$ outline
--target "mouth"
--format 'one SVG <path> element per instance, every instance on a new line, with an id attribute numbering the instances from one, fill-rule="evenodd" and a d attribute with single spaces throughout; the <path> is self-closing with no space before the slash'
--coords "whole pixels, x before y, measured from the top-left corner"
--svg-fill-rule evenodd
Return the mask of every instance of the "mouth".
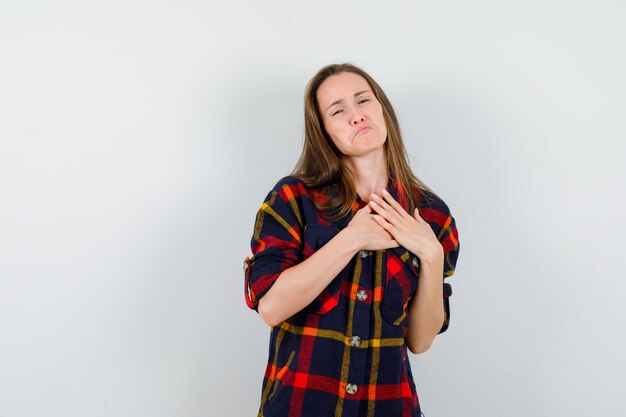
<path id="1" fill-rule="evenodd" d="M 372 129 L 368 126 L 364 126 L 366 127 L 363 127 L 358 130 L 357 131 L 354 136 L 356 137 L 358 135 L 363 132 L 368 131 L 366 130 Z"/>

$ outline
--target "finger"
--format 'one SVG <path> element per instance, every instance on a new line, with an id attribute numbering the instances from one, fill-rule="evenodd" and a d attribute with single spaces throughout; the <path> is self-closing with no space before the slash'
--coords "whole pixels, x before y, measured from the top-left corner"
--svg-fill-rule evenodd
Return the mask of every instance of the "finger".
<path id="1" fill-rule="evenodd" d="M 372 197 L 371 201 L 380 206 L 386 210 L 391 212 L 396 211 L 381 197 L 374 193 L 372 193 Z"/>
<path id="2" fill-rule="evenodd" d="M 385 209 L 381 206 L 378 204 L 377 204 L 373 199 L 369 201 L 368 206 L 369 206 L 373 209 L 372 210 L 381 215 L 385 215 Z"/>
<path id="3" fill-rule="evenodd" d="M 370 201 L 375 210 L 385 217 L 388 220 L 394 223 L 398 223 L 401 218 L 400 214 L 394 208 L 388 204 L 382 199 L 378 202 L 373 199 Z"/>
<path id="4" fill-rule="evenodd" d="M 403 216 L 408 214 L 402 205 L 393 198 L 393 197 L 387 190 L 383 189 L 383 197 L 387 202 L 388 200 L 389 205 L 394 208 L 394 209 L 399 215 Z"/>
<path id="5" fill-rule="evenodd" d="M 379 225 L 386 229 L 387 228 L 386 225 L 390 224 L 380 215 L 373 215 L 373 217 Z"/>
<path id="6" fill-rule="evenodd" d="M 379 214 L 381 216 L 386 220 L 391 221 L 393 217 L 393 212 L 390 211 L 384 208 L 384 207 L 377 203 L 373 200 L 372 201 L 371 199 L 370 204 L 375 212 Z"/>
<path id="7" fill-rule="evenodd" d="M 414 210 L 414 214 L 413 216 L 416 220 L 421 221 L 423 220 L 419 213 L 419 211 L 417 207 L 415 207 Z"/>
<path id="8" fill-rule="evenodd" d="M 398 229 L 391 223 L 386 221 L 382 216 L 378 215 L 373 216 L 382 227 L 393 236 L 396 236 Z"/>

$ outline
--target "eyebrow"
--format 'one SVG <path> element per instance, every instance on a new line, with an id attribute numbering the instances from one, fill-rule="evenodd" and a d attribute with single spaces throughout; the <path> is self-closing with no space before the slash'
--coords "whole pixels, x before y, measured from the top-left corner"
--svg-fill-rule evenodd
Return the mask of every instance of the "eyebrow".
<path id="1" fill-rule="evenodd" d="M 339 99 L 327 106 L 326 110 L 327 110 L 331 107 L 342 102 L 343 100 L 344 99 Z M 370 92 L 370 90 L 363 90 L 354 94 L 354 97 L 356 97 L 364 93 Z"/>

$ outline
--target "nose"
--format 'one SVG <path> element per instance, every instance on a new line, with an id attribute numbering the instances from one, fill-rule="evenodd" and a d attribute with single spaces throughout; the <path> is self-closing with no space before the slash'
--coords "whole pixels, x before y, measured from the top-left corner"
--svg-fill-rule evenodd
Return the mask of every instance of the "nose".
<path id="1" fill-rule="evenodd" d="M 357 110 L 355 109 L 352 114 L 351 117 L 351 124 L 355 125 L 365 120 L 365 116 Z"/>

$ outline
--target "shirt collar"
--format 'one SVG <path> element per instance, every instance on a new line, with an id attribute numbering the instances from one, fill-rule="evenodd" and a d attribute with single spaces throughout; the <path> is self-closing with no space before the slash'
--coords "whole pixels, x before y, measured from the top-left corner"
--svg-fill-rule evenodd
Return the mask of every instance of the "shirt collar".
<path id="1" fill-rule="evenodd" d="M 386 189 L 397 202 L 398 200 L 398 194 L 397 185 L 395 180 L 389 180 L 388 186 Z M 359 194 L 355 192 L 355 202 L 352 207 L 352 212 L 355 213 L 359 209 L 363 207 L 367 204 L 359 195 Z M 381 194 L 380 198 L 381 197 L 385 198 Z"/>
<path id="2" fill-rule="evenodd" d="M 346 228 L 356 211 L 362 208 L 367 204 L 356 191 L 355 193 L 355 200 L 351 208 L 351 212 L 339 220 L 334 222 L 336 226 L 340 229 Z M 386 189 L 397 202 L 398 200 L 398 193 L 397 184 L 395 180 L 390 179 L 388 185 Z"/>

